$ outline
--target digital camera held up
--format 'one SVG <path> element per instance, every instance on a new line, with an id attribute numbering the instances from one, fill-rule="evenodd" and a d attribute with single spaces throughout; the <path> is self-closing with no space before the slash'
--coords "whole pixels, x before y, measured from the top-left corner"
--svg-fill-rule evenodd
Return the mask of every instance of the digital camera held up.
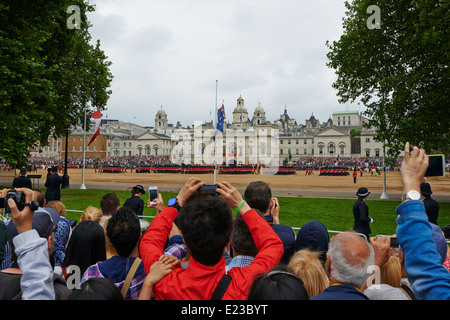
<path id="1" fill-rule="evenodd" d="M 35 201 L 31 201 L 30 203 L 25 203 L 25 195 L 24 193 L 20 191 L 10 190 L 5 197 L 1 197 L 0 200 L 0 208 L 5 208 L 4 214 L 5 213 L 11 213 L 10 206 L 9 208 L 8 202 L 9 198 L 14 200 L 19 211 L 23 210 L 25 206 L 29 206 L 32 211 L 34 211 L 38 209 L 39 208 L 39 204 Z"/>

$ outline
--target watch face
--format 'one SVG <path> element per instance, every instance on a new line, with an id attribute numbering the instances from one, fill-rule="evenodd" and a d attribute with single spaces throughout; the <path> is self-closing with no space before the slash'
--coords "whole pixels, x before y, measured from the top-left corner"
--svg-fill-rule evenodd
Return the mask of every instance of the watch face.
<path id="1" fill-rule="evenodd" d="M 408 197 L 413 200 L 420 200 L 421 196 L 419 192 L 414 190 L 408 192 Z"/>
<path id="2" fill-rule="evenodd" d="M 177 199 L 176 198 L 172 198 L 168 200 L 168 206 L 172 206 L 176 203 Z"/>

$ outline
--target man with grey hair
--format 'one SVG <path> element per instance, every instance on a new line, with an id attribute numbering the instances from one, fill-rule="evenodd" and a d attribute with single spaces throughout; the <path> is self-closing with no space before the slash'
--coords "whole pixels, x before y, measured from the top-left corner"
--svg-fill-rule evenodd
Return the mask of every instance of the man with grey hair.
<path id="1" fill-rule="evenodd" d="M 327 272 L 330 282 L 330 286 L 322 293 L 311 298 L 311 300 L 369 300 L 360 290 L 366 281 L 370 274 L 369 267 L 374 264 L 374 250 L 367 241 L 353 232 L 344 232 L 333 237 L 330 243 L 327 255 Z"/>

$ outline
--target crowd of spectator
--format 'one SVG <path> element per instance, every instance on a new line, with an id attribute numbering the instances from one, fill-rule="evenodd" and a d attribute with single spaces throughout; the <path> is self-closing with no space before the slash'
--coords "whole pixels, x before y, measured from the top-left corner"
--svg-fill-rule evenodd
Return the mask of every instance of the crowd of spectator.
<path id="1" fill-rule="evenodd" d="M 112 300 L 133 299 L 154 300 L 361 300 L 377 299 L 398 300 L 424 299 L 435 300 L 450 299 L 450 281 L 448 247 L 443 232 L 428 220 L 422 200 L 405 200 L 396 208 L 398 247 L 392 247 L 390 236 L 366 238 L 354 232 L 342 232 L 331 238 L 324 224 L 318 221 L 309 221 L 296 233 L 289 226 L 281 224 L 279 219 L 282 209 L 266 183 L 259 181 L 251 182 L 244 191 L 245 201 L 237 189 L 227 182 L 218 182 L 216 191 L 202 190 L 204 182 L 196 178 L 188 178 L 175 199 L 163 199 L 161 193 L 149 207 L 155 208 L 156 215 L 151 223 L 141 220 L 132 208 L 120 205 L 120 198 L 114 193 L 105 194 L 99 201 L 99 208 L 88 207 L 76 225 L 66 219 L 63 200 L 45 203 L 44 195 L 37 190 L 19 188 L 26 196 L 26 204 L 21 211 L 14 200 L 8 200 L 12 219 L 0 224 L 0 256 L 3 265 L 0 275 L 0 299 Z M 410 159 L 408 144 L 401 177 L 404 191 L 419 190 L 428 162 L 423 150 L 415 149 Z M 38 201 L 39 209 L 32 211 L 32 201 Z"/>

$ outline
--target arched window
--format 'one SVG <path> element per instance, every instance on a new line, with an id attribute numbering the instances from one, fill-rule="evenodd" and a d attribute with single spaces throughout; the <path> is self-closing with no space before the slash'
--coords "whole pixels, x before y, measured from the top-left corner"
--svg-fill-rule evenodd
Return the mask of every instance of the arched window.
<path id="1" fill-rule="evenodd" d="M 328 153 L 330 154 L 334 154 L 335 150 L 335 147 L 333 143 L 331 143 L 328 148 Z"/>

